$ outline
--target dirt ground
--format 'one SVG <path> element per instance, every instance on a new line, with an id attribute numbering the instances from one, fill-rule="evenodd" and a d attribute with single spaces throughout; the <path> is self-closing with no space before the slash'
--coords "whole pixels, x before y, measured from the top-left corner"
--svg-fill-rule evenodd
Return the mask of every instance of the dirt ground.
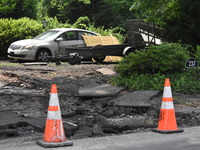
<path id="1" fill-rule="evenodd" d="M 109 98 L 93 99 L 80 99 L 77 97 L 78 91 L 81 87 L 88 85 L 92 85 L 109 83 L 111 76 L 104 75 L 96 70 L 104 67 L 112 70 L 118 64 L 114 63 L 97 64 L 92 62 L 85 62 L 79 65 L 70 65 L 65 62 L 58 66 L 53 63 L 49 63 L 47 66 L 35 65 L 25 66 L 22 64 L 12 63 L 6 64 L 7 61 L 0 63 L 0 85 L 2 89 L 10 89 L 12 94 L 1 93 L 0 104 L 0 112 L 7 111 L 17 112 L 19 114 L 25 116 L 36 117 L 41 116 L 46 117 L 50 90 L 52 84 L 56 84 L 58 88 L 60 106 L 62 111 L 66 117 L 63 121 L 67 122 L 69 121 L 79 125 L 80 132 L 74 132 L 69 134 L 75 138 L 82 138 L 95 136 L 102 136 L 108 133 L 115 134 L 119 132 L 123 133 L 134 132 L 139 129 L 132 131 L 122 131 L 110 130 L 106 133 L 102 131 L 101 126 L 98 126 L 98 121 L 102 122 L 102 116 L 107 117 L 112 116 L 112 118 L 120 118 L 133 115 L 151 116 L 147 119 L 151 118 L 150 122 L 155 126 L 157 120 L 162 94 L 158 95 L 151 103 L 154 105 L 153 109 L 148 110 L 140 108 L 135 109 L 119 108 L 114 107 Z M 181 108 L 181 111 L 179 112 L 177 117 L 178 123 L 181 127 L 197 126 L 200 122 L 199 112 L 200 112 L 198 108 L 200 104 L 200 95 L 186 95 L 174 93 L 174 99 L 180 99 L 175 105 Z M 192 110 L 186 113 L 182 110 L 189 107 L 195 108 L 196 112 Z M 122 91 L 121 94 L 127 93 L 130 91 Z M 31 91 L 31 93 L 26 94 L 27 91 Z M 159 108 L 154 109 L 156 105 Z M 144 131 L 144 128 L 139 131 Z M 91 127 L 93 131 L 90 131 Z"/>
<path id="2" fill-rule="evenodd" d="M 84 64 L 71 66 L 67 63 L 62 63 L 61 65 L 57 66 L 53 63 L 48 64 L 48 66 L 32 65 L 34 66 L 27 66 L 16 64 L 11 65 L 7 66 L 1 66 L 0 75 L 0 85 L 5 86 L 5 85 L 12 88 L 19 88 L 32 90 L 35 93 L 49 93 L 52 84 L 56 84 L 58 88 L 58 94 L 61 95 L 60 102 L 61 109 L 63 106 L 63 112 L 67 107 L 70 103 L 76 103 L 76 96 L 79 89 L 84 86 L 88 84 L 88 85 L 99 84 L 108 82 L 110 77 L 102 75 L 101 73 L 96 71 L 97 69 L 105 67 L 111 69 L 117 64 L 104 64 L 100 65 L 89 62 Z M 34 101 L 30 102 L 31 103 L 24 104 L 24 108 L 27 108 L 22 112 L 30 115 L 37 115 L 41 111 L 35 112 L 36 110 L 32 108 Z M 13 102 L 12 105 L 8 105 L 5 107 L 1 107 L 0 110 L 3 111 L 13 109 Z M 19 104 L 18 102 L 19 106 L 15 106 L 16 109 L 19 109 L 23 103 Z M 42 104 L 38 103 L 33 107 L 40 108 L 42 106 L 36 106 Z M 65 102 L 62 97 L 65 97 Z M 47 103 L 45 103 L 46 108 Z M 4 103 L 0 105 L 5 105 Z M 29 100 L 31 99 L 26 99 Z M 29 109 L 30 106 L 30 111 Z"/>

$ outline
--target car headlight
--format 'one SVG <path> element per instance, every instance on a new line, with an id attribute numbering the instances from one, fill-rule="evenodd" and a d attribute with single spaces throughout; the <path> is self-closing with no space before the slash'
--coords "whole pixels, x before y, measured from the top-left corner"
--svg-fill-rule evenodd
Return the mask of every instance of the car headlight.
<path id="1" fill-rule="evenodd" d="M 21 49 L 29 49 L 29 50 L 33 48 L 35 45 L 36 44 L 32 44 L 25 46 Z"/>

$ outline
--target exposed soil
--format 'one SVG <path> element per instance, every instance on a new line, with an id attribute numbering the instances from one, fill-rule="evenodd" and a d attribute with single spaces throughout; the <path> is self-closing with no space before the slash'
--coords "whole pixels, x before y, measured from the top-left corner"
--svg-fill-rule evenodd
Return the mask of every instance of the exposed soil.
<path id="1" fill-rule="evenodd" d="M 118 108 L 113 105 L 111 99 L 113 98 L 96 98 L 80 99 L 77 95 L 80 88 L 87 85 L 92 85 L 109 83 L 111 76 L 104 75 L 97 71 L 97 69 L 104 68 L 108 68 L 112 70 L 116 64 L 113 63 L 97 64 L 91 62 L 78 65 L 70 65 L 67 63 L 62 63 L 59 67 L 52 63 L 47 66 L 30 66 L 18 65 L 0 66 L 0 84 L 2 88 L 16 88 L 24 90 L 31 90 L 35 94 L 21 94 L 20 92 L 13 95 L 2 94 L 0 98 L 0 112 L 5 111 L 16 112 L 24 116 L 37 117 L 41 116 L 46 117 L 49 99 L 49 95 L 51 84 L 57 84 L 60 104 L 64 122 L 69 122 L 73 125 L 78 125 L 78 127 L 74 126 L 69 129 L 68 135 L 72 138 L 81 138 L 99 136 L 103 136 L 107 134 L 119 134 L 149 130 L 150 127 L 156 126 L 157 122 L 162 94 L 161 91 L 150 103 L 154 106 L 150 109 L 142 108 Z M 139 129 L 137 128 L 117 129 L 104 128 L 103 130 L 99 122 L 103 122 L 106 118 L 121 118 L 125 117 L 129 118 L 131 116 L 138 116 L 147 117 L 147 120 L 151 126 L 143 127 Z M 197 126 L 200 122 L 199 112 L 193 110 L 189 113 L 184 113 L 184 111 L 180 111 L 177 116 L 178 125 L 181 127 Z M 200 104 L 200 95 L 183 95 L 174 93 L 174 99 L 178 99 L 180 100 L 174 105 L 181 108 L 198 108 Z M 131 92 L 129 91 L 122 91 L 118 94 L 121 95 Z M 38 96 L 37 93 L 43 93 L 43 96 Z"/>

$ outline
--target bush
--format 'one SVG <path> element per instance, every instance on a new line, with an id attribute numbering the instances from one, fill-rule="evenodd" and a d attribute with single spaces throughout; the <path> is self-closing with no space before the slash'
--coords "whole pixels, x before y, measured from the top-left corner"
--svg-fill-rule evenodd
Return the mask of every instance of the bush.
<path id="1" fill-rule="evenodd" d="M 3 57 L 7 56 L 7 50 L 10 44 L 15 41 L 22 39 L 32 38 L 33 37 L 42 32 L 42 24 L 38 22 L 28 18 L 22 18 L 17 20 L 13 19 L 0 19 L 0 56 L 4 56 Z"/>
<path id="2" fill-rule="evenodd" d="M 200 73 L 199 72 L 200 70 L 196 68 L 196 69 L 194 68 L 190 68 L 192 69 L 189 69 L 182 73 L 177 73 L 172 75 L 171 77 L 173 89 L 173 91 L 181 93 L 190 94 L 196 94 L 200 93 L 200 84 L 199 77 Z"/>
<path id="3" fill-rule="evenodd" d="M 177 72 L 182 72 L 185 68 L 185 63 L 189 57 L 189 53 L 187 50 L 187 48 L 175 43 L 165 43 L 158 46 L 155 46 L 155 45 L 147 47 L 147 49 L 140 51 L 136 51 L 135 53 L 131 53 L 121 61 L 119 65 L 116 67 L 116 71 L 122 76 L 130 76 L 133 74 L 154 74 L 158 73 L 163 74 L 169 74 Z"/>
<path id="4" fill-rule="evenodd" d="M 138 51 L 135 53 L 130 54 L 121 61 L 115 69 L 118 74 L 116 77 L 112 78 L 111 82 L 113 85 L 124 86 L 128 90 L 163 90 L 163 85 L 166 78 L 170 78 L 171 83 L 173 92 L 178 92 L 188 94 L 200 93 L 200 69 L 196 68 L 186 69 L 185 66 L 185 62 L 190 58 L 189 53 L 187 50 L 187 45 L 185 48 L 179 44 L 171 43 L 165 43 L 159 46 L 149 46 L 146 50 Z M 200 52 L 198 49 L 194 57 L 197 57 Z"/>
<path id="5" fill-rule="evenodd" d="M 194 69 L 190 69 L 188 70 L 183 71 L 185 72 L 167 75 L 156 73 L 158 74 L 134 74 L 129 77 L 125 77 L 119 76 L 112 78 L 111 82 L 115 85 L 122 86 L 124 86 L 125 89 L 130 90 L 163 90 L 164 86 L 164 82 L 166 78 L 170 78 L 171 85 L 173 92 L 175 92 L 187 94 L 196 94 L 200 93 L 200 89 L 199 72 L 198 73 L 199 70 Z"/>
<path id="6" fill-rule="evenodd" d="M 200 62 L 200 46 L 197 46 L 196 53 L 195 52 L 194 56 L 198 62 L 199 60 Z"/>
<path id="7" fill-rule="evenodd" d="M 124 77 L 119 75 L 111 79 L 111 83 L 113 83 L 113 85 L 124 86 L 125 89 L 128 90 L 161 90 L 163 87 L 163 82 L 166 76 L 165 75 L 157 74 L 133 74 L 128 77 Z"/>
<path id="8" fill-rule="evenodd" d="M 57 28 L 73 28 L 73 25 L 70 25 L 70 24 L 66 22 L 67 23 L 60 23 L 56 17 L 52 18 L 53 17 L 45 17 L 45 19 L 47 22 L 47 24 L 45 28 L 43 29 L 46 30 Z"/>

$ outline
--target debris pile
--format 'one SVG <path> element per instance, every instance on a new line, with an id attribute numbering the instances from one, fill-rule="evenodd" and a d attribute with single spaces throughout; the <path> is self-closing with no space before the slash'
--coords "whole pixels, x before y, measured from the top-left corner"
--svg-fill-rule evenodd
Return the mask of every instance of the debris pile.
<path id="1" fill-rule="evenodd" d="M 110 78 L 117 74 L 104 73 L 104 71 L 112 72 L 115 64 L 98 65 L 96 64 L 80 64 L 82 65 L 69 66 L 71 65 L 57 67 L 53 66 L 30 66 L 2 67 L 0 72 L 1 80 L 1 84 L 0 91 L 1 95 L 0 100 L 0 116 L 1 120 L 0 125 L 0 138 L 6 138 L 14 136 L 24 136 L 28 134 L 43 133 L 46 119 L 49 100 L 49 91 L 51 84 L 57 84 L 62 117 L 66 135 L 71 139 L 76 139 L 89 137 L 102 136 L 112 134 L 120 134 L 137 132 L 141 132 L 156 127 L 158 119 L 162 96 L 162 91 L 126 91 L 121 87 L 112 86 L 108 84 Z M 199 101 L 200 95 L 188 96 L 176 93 L 173 93 L 175 107 L 178 126 L 182 127 L 186 127 L 199 125 L 200 121 L 199 112 Z"/>

